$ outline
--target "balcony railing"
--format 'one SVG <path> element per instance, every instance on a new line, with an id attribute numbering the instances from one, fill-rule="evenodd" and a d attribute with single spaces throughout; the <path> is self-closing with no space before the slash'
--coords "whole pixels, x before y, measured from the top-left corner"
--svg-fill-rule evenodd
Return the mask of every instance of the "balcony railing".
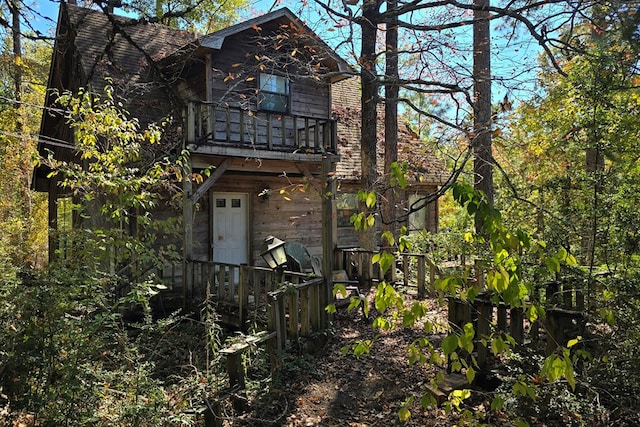
<path id="1" fill-rule="evenodd" d="M 293 153 L 319 154 L 327 152 L 336 153 L 336 125 L 334 120 L 306 117 L 259 111 L 255 111 L 233 107 L 197 101 L 190 101 L 188 105 L 187 118 L 188 143 L 197 147 L 204 146 L 246 148 Z"/>

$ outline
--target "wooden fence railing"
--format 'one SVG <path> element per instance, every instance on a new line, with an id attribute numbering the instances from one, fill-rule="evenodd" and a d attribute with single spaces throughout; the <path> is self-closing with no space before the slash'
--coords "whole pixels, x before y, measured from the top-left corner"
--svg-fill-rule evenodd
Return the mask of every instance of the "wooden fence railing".
<path id="1" fill-rule="evenodd" d="M 395 264 L 391 268 L 389 272 L 384 278 L 378 266 L 372 262 L 373 256 L 378 253 L 357 248 L 336 250 L 335 265 L 336 269 L 345 271 L 350 278 L 361 278 L 365 281 L 369 280 L 378 281 L 384 279 L 391 282 L 398 282 L 398 272 L 402 272 L 401 279 L 404 287 L 416 287 L 418 299 L 423 299 L 435 295 L 435 282 L 442 269 L 435 264 L 426 253 L 401 253 L 396 256 Z"/>
<path id="2" fill-rule="evenodd" d="M 320 153 L 326 151 L 335 153 L 337 137 L 335 120 L 290 115 L 261 111 L 257 111 L 197 101 L 190 101 L 187 110 L 187 127 L 188 143 L 193 144 L 230 144 L 236 146 L 245 146 L 257 149 L 284 151 L 291 152 L 302 149 L 306 152 Z"/>
<path id="3" fill-rule="evenodd" d="M 276 350 L 281 353 L 286 347 L 287 341 L 296 341 L 302 337 L 308 337 L 317 332 L 324 330 L 328 325 L 326 307 L 328 303 L 326 285 L 324 278 L 314 278 L 295 284 L 287 284 L 275 291 L 269 293 L 269 330 L 276 331 Z"/>
<path id="4" fill-rule="evenodd" d="M 568 279 L 555 280 L 537 288 L 532 298 L 541 303 L 545 311 L 545 316 L 539 318 L 531 324 L 527 318 L 522 307 L 511 307 L 503 302 L 493 302 L 491 292 L 486 291 L 477 296 L 473 302 L 463 300 L 456 298 L 449 298 L 448 317 L 449 323 L 460 329 L 468 322 L 474 324 L 476 332 L 475 343 L 477 351 L 476 359 L 479 366 L 483 367 L 487 364 L 488 356 L 488 350 L 482 339 L 488 337 L 491 333 L 498 334 L 509 333 L 517 344 L 524 344 L 526 339 L 532 345 L 544 345 L 546 354 L 553 354 L 559 346 L 566 346 L 568 340 L 582 333 L 584 318 L 584 295 L 581 289 Z"/>
<path id="5" fill-rule="evenodd" d="M 297 284 L 308 278 L 308 274 L 289 271 L 285 271 L 281 276 L 270 268 L 205 261 L 194 260 L 184 264 L 180 263 L 170 263 L 165 266 L 161 274 L 164 284 L 184 301 L 202 302 L 209 296 L 221 308 L 221 312 L 224 316 L 224 321 L 239 327 L 247 320 L 250 313 L 255 317 L 267 311 L 268 294 L 276 290 L 283 279 L 291 283 Z M 187 290 L 183 288 L 184 274 L 187 274 L 192 287 L 187 295 Z"/>

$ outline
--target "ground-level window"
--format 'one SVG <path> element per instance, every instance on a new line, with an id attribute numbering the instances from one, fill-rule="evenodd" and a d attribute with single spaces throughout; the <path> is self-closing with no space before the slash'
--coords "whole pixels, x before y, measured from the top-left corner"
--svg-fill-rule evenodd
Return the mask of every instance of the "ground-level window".
<path id="1" fill-rule="evenodd" d="M 288 112 L 290 95 L 289 86 L 289 81 L 285 77 L 266 73 L 259 73 L 259 85 L 258 108 L 261 110 L 284 113 Z"/>
<path id="2" fill-rule="evenodd" d="M 353 214 L 358 212 L 358 201 L 356 193 L 339 193 L 336 197 L 337 225 L 339 227 L 345 227 L 351 225 L 350 218 Z"/>
<path id="3" fill-rule="evenodd" d="M 415 231 L 420 231 L 424 229 L 428 230 L 430 225 L 429 220 L 428 211 L 429 213 L 428 205 L 425 205 L 424 201 L 420 200 L 423 196 L 417 194 L 413 194 L 408 196 L 408 208 L 413 209 L 417 207 L 421 207 L 420 209 L 410 212 L 408 219 L 408 229 L 410 232 Z"/>

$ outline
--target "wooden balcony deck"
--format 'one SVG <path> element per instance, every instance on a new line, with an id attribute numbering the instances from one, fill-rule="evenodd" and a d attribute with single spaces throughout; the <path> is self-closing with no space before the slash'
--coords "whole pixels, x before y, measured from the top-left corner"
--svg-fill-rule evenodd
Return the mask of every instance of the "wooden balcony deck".
<path id="1" fill-rule="evenodd" d="M 325 153 L 336 153 L 337 136 L 335 120 L 296 116 L 260 111 L 256 111 L 196 101 L 190 101 L 188 105 L 187 118 L 187 143 L 191 149 L 212 154 L 229 154 L 230 148 L 258 150 L 295 154 L 318 155 Z M 315 156 L 308 159 L 314 160 Z"/>

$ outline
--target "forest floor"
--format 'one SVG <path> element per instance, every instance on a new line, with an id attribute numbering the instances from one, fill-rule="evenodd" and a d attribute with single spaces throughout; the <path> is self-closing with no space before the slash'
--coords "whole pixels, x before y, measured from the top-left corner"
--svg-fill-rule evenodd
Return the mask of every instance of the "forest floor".
<path id="1" fill-rule="evenodd" d="M 428 392 L 430 381 L 436 377 L 437 368 L 431 365 L 409 364 L 406 347 L 416 339 L 425 336 L 422 323 L 412 328 L 395 328 L 389 331 L 374 330 L 371 324 L 371 318 L 364 317 L 361 308 L 350 312 L 340 308 L 334 316 L 333 329 L 326 343 L 320 348 L 312 350 L 312 355 L 302 354 L 291 356 L 284 362 L 279 381 L 270 393 L 252 405 L 253 411 L 235 419 L 231 425 L 255 426 L 260 425 L 299 426 L 331 426 L 364 427 L 401 425 L 408 426 L 450 426 L 456 423 L 456 414 L 446 414 L 442 409 L 423 409 L 420 405 L 421 396 Z M 357 358 L 350 352 L 344 355 L 343 348 L 350 348 L 359 340 L 372 340 L 370 353 Z M 434 302 L 430 302 L 427 319 L 441 323 L 446 321 L 446 307 L 440 307 Z M 411 415 L 409 422 L 399 423 L 398 412 L 409 397 L 414 399 L 414 404 L 409 406 Z M 437 341 L 443 337 L 433 333 L 430 338 Z"/>

